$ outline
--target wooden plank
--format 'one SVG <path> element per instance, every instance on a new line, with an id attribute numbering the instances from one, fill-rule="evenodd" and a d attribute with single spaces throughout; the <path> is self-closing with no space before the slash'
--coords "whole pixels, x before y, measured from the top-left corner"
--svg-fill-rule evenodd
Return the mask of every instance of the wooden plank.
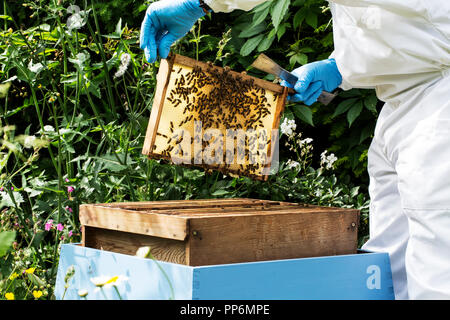
<path id="1" fill-rule="evenodd" d="M 147 212 L 129 210 L 85 204 L 80 206 L 80 221 L 82 225 L 134 233 L 154 236 L 171 239 L 184 240 L 188 233 L 188 223 L 186 218 L 167 215 L 155 214 Z"/>
<path id="2" fill-rule="evenodd" d="M 171 215 L 175 215 L 189 218 L 193 218 L 213 216 L 221 215 L 222 216 L 232 216 L 255 215 L 260 215 L 273 214 L 277 215 L 290 214 L 313 213 L 330 212 L 342 213 L 343 212 L 351 214 L 352 211 L 344 210 L 337 208 L 306 208 L 294 205 L 290 206 L 266 206 L 252 206 L 244 207 L 240 206 L 230 207 L 219 207 L 221 206 L 205 208 L 185 208 L 175 209 L 173 208 L 161 210 L 146 209 L 145 212 L 150 212 L 156 214 Z"/>
<path id="3" fill-rule="evenodd" d="M 162 59 L 160 63 L 160 67 L 157 76 L 157 83 L 150 117 L 147 129 L 143 147 L 142 154 L 146 155 L 150 154 L 152 150 L 155 143 L 156 135 L 163 106 L 167 88 L 169 78 L 170 78 L 171 69 L 173 64 L 173 59 Z"/>
<path id="4" fill-rule="evenodd" d="M 165 200 L 151 201 L 129 202 L 107 203 L 98 204 L 98 205 L 113 206 L 120 206 L 118 207 L 127 206 L 134 206 L 138 207 L 145 206 L 151 206 L 153 205 L 158 206 L 160 205 L 167 206 L 171 205 L 176 206 L 184 205 L 189 206 L 193 205 L 197 206 L 199 205 L 208 206 L 215 203 L 228 204 L 226 203 L 246 204 L 250 203 L 271 202 L 270 200 L 266 200 L 245 198 L 225 198 L 221 199 L 200 199 L 178 200 Z"/>
<path id="5" fill-rule="evenodd" d="M 255 205 L 268 204 L 279 204 L 280 206 L 292 204 L 288 202 L 284 202 L 265 200 L 256 199 L 234 198 L 226 198 L 224 199 L 209 199 L 187 200 L 178 200 L 158 201 L 136 202 L 110 203 L 96 204 L 100 206 L 139 210 L 152 209 L 158 210 L 163 209 L 171 209 L 175 208 L 179 209 L 184 208 L 204 208 L 221 206 L 226 207 Z M 303 204 L 299 204 L 297 205 L 306 206 Z"/>
<path id="6" fill-rule="evenodd" d="M 85 246 L 92 248 L 130 255 L 134 256 L 139 248 L 145 246 L 150 246 L 152 255 L 156 260 L 182 264 L 186 264 L 186 242 L 182 241 L 143 235 L 131 233 L 85 226 L 84 235 L 85 233 Z"/>
<path id="7" fill-rule="evenodd" d="M 190 218 L 190 237 L 187 258 L 187 263 L 192 266 L 284 259 L 347 254 L 355 253 L 357 249 L 358 214 L 346 212 L 306 212 L 299 214 L 271 215 L 253 215 L 234 217 L 226 217 L 222 216 L 203 218 Z"/>
<path id="8" fill-rule="evenodd" d="M 281 86 L 272 82 L 271 82 L 242 73 L 231 70 L 229 72 L 234 76 L 238 76 L 245 80 L 253 80 L 256 85 L 262 88 L 278 93 L 282 93 L 286 87 Z M 211 65 L 211 66 L 204 62 L 193 59 L 188 57 L 175 54 L 174 59 L 174 63 L 176 63 L 191 67 L 192 68 L 197 66 L 201 68 L 205 71 L 211 68 L 218 70 L 223 70 L 223 68 L 218 66 Z"/>

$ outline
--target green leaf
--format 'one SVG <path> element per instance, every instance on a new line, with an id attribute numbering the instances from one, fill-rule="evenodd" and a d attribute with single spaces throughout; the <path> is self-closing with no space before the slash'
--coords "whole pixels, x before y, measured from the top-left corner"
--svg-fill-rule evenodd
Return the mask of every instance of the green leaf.
<path id="1" fill-rule="evenodd" d="M 345 112 L 350 109 L 353 105 L 358 99 L 356 98 L 351 99 L 345 100 L 339 104 L 332 116 L 332 118 L 333 118 Z"/>
<path id="2" fill-rule="evenodd" d="M 13 20 L 10 16 L 6 15 L 0 15 L 0 19 L 3 19 L 12 21 Z"/>
<path id="3" fill-rule="evenodd" d="M 363 104 L 362 101 L 359 101 L 351 107 L 347 114 L 347 119 L 350 127 L 355 120 L 361 113 L 363 108 Z"/>
<path id="4" fill-rule="evenodd" d="M 308 63 L 308 57 L 306 54 L 302 53 L 297 53 L 290 58 L 289 62 L 291 66 L 294 66 L 296 64 L 304 65 Z"/>
<path id="5" fill-rule="evenodd" d="M 364 99 L 364 104 L 367 109 L 372 112 L 377 113 L 377 109 L 376 108 L 378 100 L 375 94 L 372 94 L 368 96 Z"/>
<path id="6" fill-rule="evenodd" d="M 11 246 L 15 239 L 16 233 L 15 231 L 2 231 L 4 232 L 0 232 L 0 257 L 4 256 L 7 252 Z"/>
<path id="7" fill-rule="evenodd" d="M 290 0 L 278 0 L 273 9 L 271 14 L 272 18 L 272 23 L 275 29 L 277 29 L 286 13 L 287 13 L 290 4 Z"/>
<path id="8" fill-rule="evenodd" d="M 46 285 L 43 280 L 42 280 L 37 276 L 36 275 L 31 273 L 28 273 L 26 274 L 29 280 L 35 285 L 39 287 L 41 286 L 45 286 Z"/>
<path id="9" fill-rule="evenodd" d="M 302 7 L 301 9 L 297 11 L 293 19 L 293 25 L 294 29 L 296 29 L 301 25 L 305 18 L 307 14 L 307 9 L 306 7 Z"/>
<path id="10" fill-rule="evenodd" d="M 360 136 L 360 140 L 359 142 L 360 144 L 368 138 L 374 133 L 374 129 L 373 125 L 366 125 L 362 130 Z"/>
<path id="11" fill-rule="evenodd" d="M 261 11 L 254 14 L 253 18 L 252 27 L 256 26 L 263 22 L 265 20 L 269 13 L 270 9 L 270 7 L 265 8 L 267 9 Z"/>
<path id="12" fill-rule="evenodd" d="M 245 29 L 240 33 L 238 37 L 241 38 L 249 38 L 261 33 L 262 32 L 266 30 L 266 26 L 265 22 L 260 24 L 253 27 L 249 27 Z"/>
<path id="13" fill-rule="evenodd" d="M 289 27 L 289 23 L 284 23 L 278 28 L 277 33 L 278 42 L 280 39 L 284 34 L 286 31 L 288 25 Z"/>
<path id="14" fill-rule="evenodd" d="M 311 125 L 312 126 L 314 126 L 313 119 L 313 117 L 311 109 L 309 107 L 302 105 L 301 105 L 293 108 L 293 111 L 296 116 L 305 122 Z"/>
<path id="15" fill-rule="evenodd" d="M 269 37 L 270 36 L 266 36 L 260 43 L 257 50 L 260 52 L 262 52 L 268 50 L 272 44 L 275 38 L 275 36 Z"/>
<path id="16" fill-rule="evenodd" d="M 317 14 L 312 11 L 310 11 L 306 17 L 306 20 L 305 18 L 306 23 L 315 29 L 317 28 L 318 20 Z"/>
<path id="17" fill-rule="evenodd" d="M 280 123 L 283 123 L 285 119 L 292 120 L 296 119 L 295 118 L 295 117 L 293 113 L 290 109 L 286 109 L 283 113 L 283 115 L 281 119 Z"/>
<path id="18" fill-rule="evenodd" d="M 265 10 L 266 8 L 270 8 L 270 6 L 271 6 L 273 2 L 271 1 L 264 1 L 264 2 L 256 6 L 252 11 L 256 13 L 257 12 L 259 12 Z"/>
<path id="19" fill-rule="evenodd" d="M 216 196 L 220 196 L 225 195 L 230 193 L 230 192 L 224 189 L 220 189 L 215 191 L 210 195 Z"/>
<path id="20" fill-rule="evenodd" d="M 246 56 L 250 54 L 259 44 L 263 39 L 264 38 L 264 34 L 260 34 L 260 35 L 254 37 L 247 40 L 245 44 L 242 47 L 240 51 L 240 53 L 242 56 Z"/>

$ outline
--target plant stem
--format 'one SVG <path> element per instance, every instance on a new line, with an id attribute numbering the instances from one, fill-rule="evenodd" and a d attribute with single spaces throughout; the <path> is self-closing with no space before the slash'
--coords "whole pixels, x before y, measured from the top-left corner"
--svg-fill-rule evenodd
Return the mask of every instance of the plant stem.
<path id="1" fill-rule="evenodd" d="M 89 22 L 87 22 L 87 25 L 92 37 L 93 38 L 98 49 L 101 57 L 107 86 L 107 94 L 109 101 L 110 106 L 117 121 L 118 117 L 112 91 L 113 86 L 109 75 L 109 71 L 107 65 L 106 57 L 100 36 L 97 37 L 97 34 L 93 30 Z M 100 35 L 101 33 L 99 26 L 95 8 L 95 1 L 91 1 L 93 2 L 92 6 L 92 10 L 97 33 Z"/>
<path id="2" fill-rule="evenodd" d="M 120 158 L 117 154 L 114 149 L 114 146 L 109 136 L 107 131 L 103 125 L 101 119 L 100 115 L 95 104 L 94 104 L 85 84 L 84 85 L 84 86 L 86 90 L 86 94 L 90 105 L 93 110 L 97 120 L 105 135 L 105 137 L 112 150 L 112 152 L 117 160 L 121 165 L 124 165 L 123 161 Z M 135 201 L 135 196 L 134 189 L 131 183 L 128 170 L 126 170 L 126 179 L 130 189 L 132 200 Z"/>

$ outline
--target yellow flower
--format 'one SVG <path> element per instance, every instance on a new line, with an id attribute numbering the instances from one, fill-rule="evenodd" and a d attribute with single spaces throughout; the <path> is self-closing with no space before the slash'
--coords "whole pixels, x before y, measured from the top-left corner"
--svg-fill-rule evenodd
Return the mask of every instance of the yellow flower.
<path id="1" fill-rule="evenodd" d="M 8 300 L 15 300 L 15 297 L 13 293 L 9 292 L 5 294 L 5 298 Z"/>
<path id="2" fill-rule="evenodd" d="M 33 274 L 36 268 L 32 268 L 34 267 L 27 269 L 24 271 L 29 274 Z"/>
<path id="3" fill-rule="evenodd" d="M 15 272 L 11 274 L 9 278 L 11 280 L 13 280 L 19 276 L 16 272 Z"/>
<path id="4" fill-rule="evenodd" d="M 105 284 L 115 283 L 119 278 L 119 276 L 115 276 L 111 278 L 104 284 L 107 285 Z"/>
<path id="5" fill-rule="evenodd" d="M 42 295 L 43 294 L 42 291 L 39 290 L 39 291 L 34 290 L 32 293 L 35 299 L 39 299 Z"/>

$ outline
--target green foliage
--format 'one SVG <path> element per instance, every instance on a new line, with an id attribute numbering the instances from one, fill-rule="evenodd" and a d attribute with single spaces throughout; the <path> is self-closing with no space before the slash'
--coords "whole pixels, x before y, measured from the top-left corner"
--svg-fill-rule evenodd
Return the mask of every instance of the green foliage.
<path id="1" fill-rule="evenodd" d="M 15 232 L 13 231 L 2 231 L 4 232 L 0 232 L 0 258 L 5 255 L 12 245 L 13 242 L 15 238 Z"/>

